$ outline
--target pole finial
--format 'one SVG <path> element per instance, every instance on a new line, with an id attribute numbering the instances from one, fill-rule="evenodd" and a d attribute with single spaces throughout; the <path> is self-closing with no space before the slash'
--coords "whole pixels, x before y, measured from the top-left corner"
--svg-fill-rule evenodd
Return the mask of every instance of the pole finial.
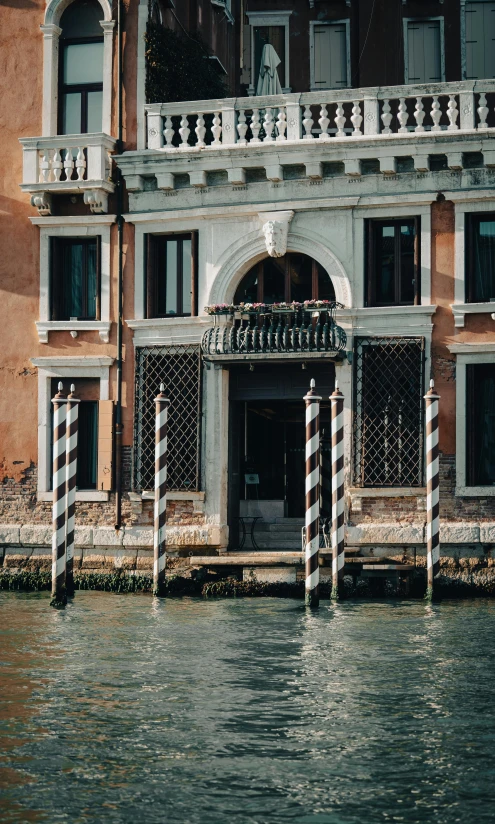
<path id="1" fill-rule="evenodd" d="M 430 379 L 430 385 L 429 383 L 430 389 L 434 389 L 434 379 Z"/>
<path id="2" fill-rule="evenodd" d="M 339 390 L 339 386 L 337 378 L 335 381 L 335 391 L 338 391 Z"/>
<path id="3" fill-rule="evenodd" d="M 72 383 L 70 386 L 70 391 L 72 394 L 75 393 L 75 384 Z"/>
<path id="4" fill-rule="evenodd" d="M 162 394 L 165 390 L 165 386 L 163 382 L 161 383 L 160 384 L 160 391 Z"/>
<path id="5" fill-rule="evenodd" d="M 59 392 L 62 392 L 63 390 L 63 384 L 60 380 L 57 387 Z"/>
<path id="6" fill-rule="evenodd" d="M 314 379 L 311 379 L 310 382 L 310 387 L 311 389 L 315 389 L 316 384 Z"/>

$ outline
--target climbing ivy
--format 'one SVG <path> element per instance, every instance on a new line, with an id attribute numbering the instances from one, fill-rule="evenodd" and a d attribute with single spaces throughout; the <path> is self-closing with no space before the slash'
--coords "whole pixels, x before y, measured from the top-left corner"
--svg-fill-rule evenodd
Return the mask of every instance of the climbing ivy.
<path id="1" fill-rule="evenodd" d="M 219 76 L 209 57 L 210 52 L 198 33 L 187 35 L 181 32 L 176 32 L 149 21 L 145 38 L 146 42 L 146 99 L 148 103 L 155 103 L 222 98 L 228 96 L 228 89 L 225 83 Z"/>

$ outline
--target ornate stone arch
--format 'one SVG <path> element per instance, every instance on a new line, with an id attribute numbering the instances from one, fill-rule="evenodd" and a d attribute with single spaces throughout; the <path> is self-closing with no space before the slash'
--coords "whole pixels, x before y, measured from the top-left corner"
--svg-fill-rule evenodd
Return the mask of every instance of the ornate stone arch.
<path id="1" fill-rule="evenodd" d="M 220 267 L 209 292 L 208 303 L 232 303 L 237 288 L 242 279 L 256 262 L 266 257 L 266 247 L 264 239 L 258 232 L 251 232 L 227 248 L 219 260 Z M 306 254 L 315 259 L 326 270 L 333 284 L 337 301 L 348 307 L 352 305 L 352 295 L 349 280 L 343 266 L 336 256 L 321 242 L 291 231 L 288 236 L 287 251 Z"/>
<path id="2" fill-rule="evenodd" d="M 59 48 L 59 39 L 62 31 L 59 24 L 63 13 L 69 5 L 78 0 L 50 0 L 46 8 L 44 23 L 41 27 L 44 37 L 43 72 L 43 99 L 42 136 L 52 136 L 57 134 L 58 92 Z M 102 117 L 102 132 L 111 135 L 112 68 L 113 62 L 113 29 L 115 24 L 112 18 L 112 7 L 109 0 L 98 0 L 103 12 L 102 26 L 104 41 L 103 90 Z"/>

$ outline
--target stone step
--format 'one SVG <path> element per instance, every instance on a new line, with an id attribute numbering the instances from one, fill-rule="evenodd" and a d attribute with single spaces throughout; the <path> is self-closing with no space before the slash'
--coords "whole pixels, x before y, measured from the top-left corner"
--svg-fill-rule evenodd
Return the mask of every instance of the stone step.
<path id="1" fill-rule="evenodd" d="M 305 523 L 297 524 L 293 524 L 284 522 L 282 523 L 272 523 L 264 525 L 260 525 L 259 530 L 262 531 L 266 531 L 271 533 L 288 534 L 295 534 L 300 533 Z M 266 526 L 265 530 L 260 529 L 262 526 Z M 255 535 L 258 528 L 256 526 Z"/>

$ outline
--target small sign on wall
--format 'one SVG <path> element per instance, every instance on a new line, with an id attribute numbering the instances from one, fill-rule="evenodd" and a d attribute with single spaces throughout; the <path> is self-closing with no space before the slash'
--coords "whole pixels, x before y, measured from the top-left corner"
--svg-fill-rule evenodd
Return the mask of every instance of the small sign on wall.
<path id="1" fill-rule="evenodd" d="M 245 474 L 245 483 L 246 485 L 250 485 L 259 484 L 259 475 L 255 473 L 248 473 L 250 474 Z"/>

